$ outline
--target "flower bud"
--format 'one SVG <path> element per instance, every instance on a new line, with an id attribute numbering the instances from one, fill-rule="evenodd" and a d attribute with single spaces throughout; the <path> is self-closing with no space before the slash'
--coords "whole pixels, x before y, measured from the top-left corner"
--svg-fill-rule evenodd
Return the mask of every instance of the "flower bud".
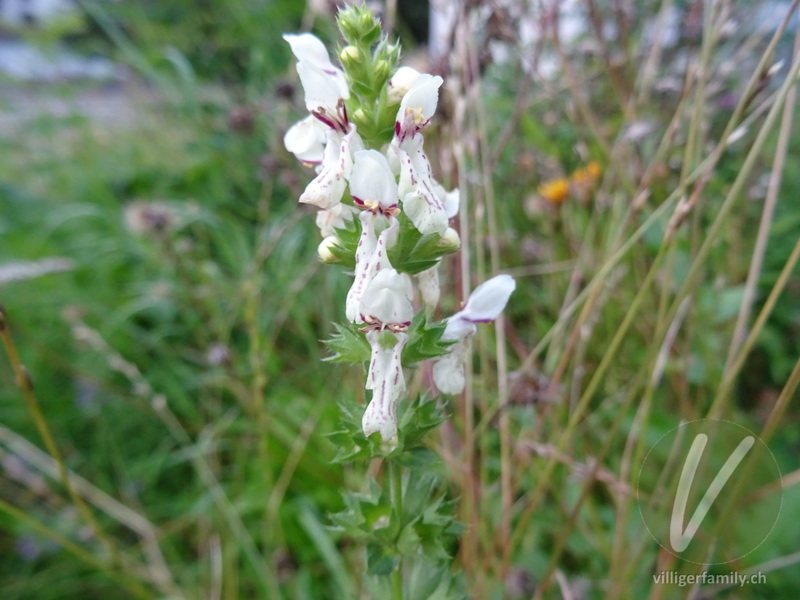
<path id="1" fill-rule="evenodd" d="M 337 22 L 340 30 L 345 38 L 351 43 L 362 43 L 368 46 L 377 42 L 380 38 L 381 33 L 380 24 L 370 10 L 364 6 L 359 7 L 352 5 L 340 10 L 337 16 Z"/>
<path id="2" fill-rule="evenodd" d="M 391 70 L 393 65 L 389 62 L 385 60 L 379 60 L 374 63 L 373 70 L 375 80 L 382 82 L 388 79 Z"/>
<path id="3" fill-rule="evenodd" d="M 333 254 L 332 249 L 337 246 L 340 246 L 341 242 L 337 236 L 328 236 L 322 240 L 318 247 L 318 253 L 319 257 L 322 262 L 330 264 L 339 262 L 338 258 Z"/>
<path id="4" fill-rule="evenodd" d="M 460 249 L 460 238 L 457 231 L 449 226 L 436 245 L 449 253 L 456 252 Z"/>
<path id="5" fill-rule="evenodd" d="M 362 106 L 355 110 L 350 119 L 355 123 L 357 128 L 360 129 L 367 128 L 369 125 L 369 118 Z"/>
<path id="6" fill-rule="evenodd" d="M 344 67 L 348 69 L 361 62 L 361 56 L 358 48 L 352 45 L 348 45 L 339 52 L 339 57 Z"/>

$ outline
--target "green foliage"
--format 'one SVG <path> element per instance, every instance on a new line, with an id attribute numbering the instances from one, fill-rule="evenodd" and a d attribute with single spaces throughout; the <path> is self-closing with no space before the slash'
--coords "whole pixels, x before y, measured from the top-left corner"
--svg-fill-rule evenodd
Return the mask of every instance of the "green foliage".
<path id="1" fill-rule="evenodd" d="M 398 236 L 398 243 L 389 249 L 389 258 L 392 266 L 400 272 L 414 275 L 437 265 L 441 258 L 455 252 L 459 248 L 452 246 L 450 240 L 436 234 L 421 234 L 405 214 L 401 213 L 398 217 L 400 224 L 400 230 Z M 355 255 L 361 235 L 361 225 L 359 219 L 352 219 L 345 222 L 345 228 L 336 228 L 337 244 L 330 248 L 331 252 L 335 258 L 335 263 L 351 268 L 355 267 Z"/>
<path id="2" fill-rule="evenodd" d="M 405 366 L 410 366 L 420 362 L 447 354 L 453 342 L 442 341 L 441 337 L 446 327 L 444 322 L 432 323 L 430 317 L 423 311 L 419 311 L 414 317 L 408 331 L 409 338 L 403 350 L 402 361 Z"/>
<path id="3" fill-rule="evenodd" d="M 363 333 L 359 331 L 358 327 L 352 323 L 340 324 L 333 323 L 337 332 L 330 338 L 324 342 L 333 354 L 324 360 L 334 362 L 360 363 L 370 360 L 370 347 Z"/>
<path id="4" fill-rule="evenodd" d="M 170 55 L 182 57 L 193 72 L 204 80 L 267 85 L 285 70 L 290 53 L 281 37 L 282 33 L 295 30 L 302 17 L 304 4 L 285 0 L 263 2 L 255 0 L 227 0 L 211 3 L 188 0 L 148 0 L 130 3 L 112 3 L 87 0 L 80 3 L 88 11 L 98 36 L 83 39 L 84 45 L 107 50 L 116 50 L 130 60 L 129 48 L 137 52 L 140 61 L 158 70 L 171 71 Z"/>
<path id="5" fill-rule="evenodd" d="M 366 406 L 348 398 L 340 400 L 340 428 L 327 436 L 339 451 L 333 461 L 338 463 L 368 460 L 374 458 L 383 458 L 397 461 L 407 466 L 426 466 L 435 461 L 434 455 L 424 446 L 423 439 L 426 433 L 444 422 L 444 410 L 435 399 L 424 396 L 418 396 L 414 400 L 402 399 L 397 405 L 398 421 L 398 440 L 396 445 L 387 446 L 377 433 L 367 437 L 363 434 L 361 421 Z"/>
<path id="6" fill-rule="evenodd" d="M 458 249 L 448 245 L 441 236 L 434 234 L 423 234 L 418 231 L 405 213 L 401 213 L 398 218 L 400 222 L 400 231 L 398 237 L 398 243 L 389 249 L 389 258 L 394 268 L 403 273 L 416 274 L 435 266 L 440 258 L 454 252 Z"/>
<path id="7" fill-rule="evenodd" d="M 331 516 L 336 529 L 344 533 L 349 537 L 363 541 L 367 548 L 367 567 L 369 575 L 387 575 L 395 569 L 403 557 L 425 557 L 430 565 L 448 564 L 461 527 L 453 518 L 454 501 L 446 501 L 440 491 L 441 481 L 433 474 L 429 472 L 406 477 L 403 481 L 402 499 L 402 514 L 398 514 L 389 492 L 370 479 L 367 493 L 344 493 L 345 510 Z"/>
<path id="8" fill-rule="evenodd" d="M 336 244 L 330 248 L 331 252 L 335 258 L 335 263 L 350 268 L 355 268 L 355 254 L 362 232 L 361 227 L 361 223 L 359 219 L 345 220 L 345 227 L 335 229 L 338 240 Z"/>

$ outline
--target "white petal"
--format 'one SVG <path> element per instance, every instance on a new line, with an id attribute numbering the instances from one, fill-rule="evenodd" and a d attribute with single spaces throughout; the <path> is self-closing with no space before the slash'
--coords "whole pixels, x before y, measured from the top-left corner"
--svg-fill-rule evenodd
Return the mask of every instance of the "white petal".
<path id="1" fill-rule="evenodd" d="M 286 133 L 284 137 L 284 144 L 287 150 L 295 155 L 301 162 L 309 164 L 317 164 L 322 162 L 323 157 L 326 129 L 323 124 L 311 115 L 293 125 Z"/>
<path id="2" fill-rule="evenodd" d="M 319 175 L 309 183 L 306 189 L 299 199 L 301 203 L 313 204 L 322 209 L 330 209 L 341 201 L 352 167 L 352 152 L 362 148 L 363 144 L 356 131 L 355 126 L 351 125 L 350 131 L 343 136 L 333 129 L 327 131 L 327 142 Z"/>
<path id="3" fill-rule="evenodd" d="M 431 310 L 435 309 L 438 303 L 440 295 L 439 268 L 438 264 L 417 274 L 416 276 L 423 303 Z"/>
<path id="4" fill-rule="evenodd" d="M 389 90 L 387 96 L 389 104 L 396 104 L 401 102 L 403 98 L 408 92 L 420 76 L 420 73 L 411 67 L 405 66 L 397 70 L 393 76 L 389 79 L 388 84 Z"/>
<path id="5" fill-rule="evenodd" d="M 385 325 L 392 324 L 410 324 L 413 317 L 413 309 L 409 292 L 405 278 L 393 268 L 383 268 L 375 276 L 364 291 L 359 310 L 362 317 L 370 316 L 375 318 Z"/>
<path id="6" fill-rule="evenodd" d="M 354 154 L 354 164 L 350 179 L 350 190 L 352 197 L 373 210 L 378 207 L 385 209 L 398 205 L 398 186 L 385 156 L 376 150 L 362 150 Z"/>
<path id="7" fill-rule="evenodd" d="M 453 346 L 451 352 L 435 361 L 433 367 L 433 378 L 436 385 L 440 392 L 447 394 L 459 394 L 464 390 L 465 384 L 465 361 L 468 347 L 466 342 L 459 342 Z"/>
<path id="8" fill-rule="evenodd" d="M 367 380 L 366 389 L 373 389 L 373 396 L 362 418 L 362 428 L 366 437 L 378 431 L 384 441 L 393 441 L 397 434 L 397 427 L 396 404 L 402 394 L 406 389 L 401 360 L 402 350 L 408 339 L 405 333 L 389 334 L 373 330 L 366 334 L 372 350 L 371 360 Z M 385 348 L 380 343 L 381 335 L 394 335 L 397 341 L 393 347 Z"/>
<path id="9" fill-rule="evenodd" d="M 408 194 L 403 198 L 403 209 L 418 231 L 423 234 L 435 234 L 443 235 L 448 227 L 448 222 L 447 217 L 440 203 L 432 200 L 432 194 L 425 193 L 426 189 L 422 188 Z"/>
<path id="10" fill-rule="evenodd" d="M 454 341 L 463 340 L 475 333 L 477 329 L 474 323 L 460 316 L 460 313 L 452 316 L 446 320 L 446 326 L 442 336 L 442 340 L 447 341 Z"/>
<path id="11" fill-rule="evenodd" d="M 347 99 L 349 94 L 342 70 L 332 64 L 327 50 L 322 41 L 310 33 L 296 34 L 287 34 L 282 37 L 288 42 L 293 53 L 300 63 L 311 65 L 320 70 L 337 86 L 339 97 Z"/>
<path id="12" fill-rule="evenodd" d="M 375 229 L 379 220 L 383 222 L 384 218 L 369 211 L 362 211 L 360 218 L 362 226 L 362 233 L 356 252 L 356 265 L 353 283 L 346 298 L 346 318 L 353 323 L 361 322 L 361 303 L 365 291 L 380 270 L 392 268 L 388 258 L 388 249 L 392 247 L 396 241 L 399 228 L 399 223 L 395 218 L 391 218 L 389 227 L 381 231 L 380 235 L 376 235 Z"/>
<path id="13" fill-rule="evenodd" d="M 320 69 L 308 63 L 300 62 L 296 67 L 305 93 L 305 102 L 308 112 L 323 112 L 335 116 L 340 99 L 347 98 L 342 96 L 341 89 L 335 80 Z"/>
<path id="14" fill-rule="evenodd" d="M 316 222 L 322 236 L 327 237 L 336 235 L 336 229 L 342 229 L 346 227 L 347 223 L 351 222 L 356 214 L 361 212 L 349 205 L 340 202 L 330 209 L 317 211 Z"/>
<path id="15" fill-rule="evenodd" d="M 448 228 L 448 219 L 444 206 L 434 188 L 434 181 L 431 175 L 431 168 L 422 146 L 422 135 L 414 138 L 407 138 L 401 142 L 396 139 L 391 145 L 400 162 L 400 178 L 398 186 L 398 192 L 402 200 L 402 208 L 417 229 L 424 234 L 437 233 L 442 236 Z"/>
<path id="16" fill-rule="evenodd" d="M 440 184 L 439 186 L 444 193 L 444 197 L 440 197 L 446 213 L 449 220 L 453 218 L 459 213 L 460 199 L 460 193 L 458 188 L 455 188 L 448 193 Z"/>
<path id="17" fill-rule="evenodd" d="M 312 34 L 307 33 L 301 34 L 286 34 L 282 36 L 285 41 L 288 42 L 294 55 L 299 61 L 312 63 L 318 66 L 327 65 L 333 66 L 330 60 L 329 54 L 322 41 Z"/>
<path id="18" fill-rule="evenodd" d="M 438 91 L 443 82 L 441 77 L 421 73 L 403 98 L 396 119 L 396 135 L 401 140 L 408 136 L 413 137 L 416 132 L 428 124 L 435 112 L 438 101 Z"/>
<path id="19" fill-rule="evenodd" d="M 515 280 L 509 275 L 503 274 L 494 277 L 480 285 L 472 292 L 464 308 L 457 314 L 474 323 L 479 322 L 487 322 L 495 320 L 505 307 L 516 286 Z"/>
<path id="20" fill-rule="evenodd" d="M 448 341 L 463 340 L 474 334 L 476 330 L 475 323 L 488 322 L 496 319 L 505 307 L 511 294 L 514 290 L 516 285 L 515 281 L 511 276 L 505 274 L 496 276 L 477 287 L 472 293 L 463 309 L 446 320 L 446 327 L 441 339 Z"/>

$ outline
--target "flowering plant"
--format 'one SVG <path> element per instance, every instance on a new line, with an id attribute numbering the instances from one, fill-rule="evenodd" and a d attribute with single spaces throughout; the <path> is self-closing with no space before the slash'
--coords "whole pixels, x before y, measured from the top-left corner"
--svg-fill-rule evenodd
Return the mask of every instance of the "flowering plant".
<path id="1" fill-rule="evenodd" d="M 428 396 L 407 400 L 404 368 L 434 359 L 433 378 L 440 393 L 455 394 L 462 392 L 469 338 L 475 333 L 477 323 L 493 321 L 504 308 L 516 284 L 509 275 L 499 275 L 477 287 L 462 310 L 439 324 L 431 319 L 440 295 L 438 270 L 441 257 L 459 250 L 459 235 L 449 224 L 460 208 L 458 190 L 448 191 L 435 179 L 424 149 L 424 132 L 435 113 L 443 78 L 397 66 L 401 50 L 381 35 L 380 24 L 366 8 L 350 7 L 339 12 L 338 23 L 346 44 L 338 53 L 343 68 L 334 65 L 321 41 L 310 34 L 284 35 L 294 54 L 309 115 L 291 127 L 283 138 L 287 149 L 317 172 L 298 200 L 318 207 L 317 223 L 322 237 L 318 252 L 322 261 L 352 267 L 353 280 L 344 305 L 346 323 L 337 325 L 337 334 L 327 343 L 333 351 L 332 361 L 369 363 L 365 386 L 372 394 L 366 409 L 352 402 L 343 406 L 343 429 L 331 437 L 340 446 L 339 461 L 378 457 L 384 459 L 389 469 L 390 494 L 375 484 L 368 495 L 345 496 L 348 510 L 333 519 L 345 532 L 366 541 L 368 574 L 390 576 L 393 596 L 400 599 L 405 578 L 433 577 L 446 595 L 450 584 L 435 567 L 448 559 L 451 539 L 457 530 L 447 502 L 434 498 L 437 482 L 418 459 L 427 452 L 421 441 L 425 433 L 442 422 L 441 405 Z M 408 568 L 401 567 L 403 557 L 414 559 Z M 415 289 L 421 301 L 415 304 Z M 416 468 L 413 478 L 407 471 Z"/>

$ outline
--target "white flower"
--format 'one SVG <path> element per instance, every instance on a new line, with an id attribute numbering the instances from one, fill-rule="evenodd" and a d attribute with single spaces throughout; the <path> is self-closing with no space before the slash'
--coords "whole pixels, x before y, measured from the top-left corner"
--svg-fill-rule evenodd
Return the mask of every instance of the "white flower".
<path id="1" fill-rule="evenodd" d="M 400 164 L 400 177 L 398 187 L 398 193 L 402 201 L 403 210 L 420 233 L 443 235 L 447 229 L 449 220 L 445 207 L 436 190 L 437 185 L 432 176 L 430 164 L 423 150 L 423 139 L 421 135 L 414 137 L 407 137 L 402 141 L 397 137 L 392 141 L 392 146 Z"/>
<path id="2" fill-rule="evenodd" d="M 476 323 L 483 323 L 495 320 L 505 307 L 516 286 L 515 280 L 511 276 L 503 274 L 496 276 L 477 287 L 472 293 L 463 309 L 446 320 L 446 327 L 441 340 L 458 342 L 452 346 L 449 354 L 437 360 L 433 368 L 433 375 L 437 388 L 444 393 L 456 394 L 462 392 L 464 385 L 464 365 L 467 349 L 467 341 L 476 331 Z"/>
<path id="3" fill-rule="evenodd" d="M 403 97 L 396 117 L 395 128 L 395 135 L 401 143 L 406 137 L 414 137 L 416 133 L 427 125 L 435 112 L 438 101 L 438 91 L 443 82 L 442 77 L 425 74 L 420 74 L 416 78 L 408 91 Z"/>
<path id="4" fill-rule="evenodd" d="M 393 76 L 389 80 L 387 84 L 389 88 L 387 96 L 389 104 L 397 104 L 401 102 L 403 98 L 408 92 L 420 76 L 419 72 L 412 68 L 407 66 L 403 66 L 397 70 Z"/>
<path id="5" fill-rule="evenodd" d="M 290 46 L 293 53 L 299 62 L 323 72 L 338 89 L 338 97 L 345 99 L 349 99 L 349 91 L 342 70 L 332 64 L 327 50 L 321 40 L 312 34 L 305 33 L 303 34 L 287 34 L 282 37 Z"/>
<path id="6" fill-rule="evenodd" d="M 372 349 L 371 359 L 367 379 L 366 389 L 373 390 L 373 396 L 362 418 L 362 428 L 366 437 L 378 431 L 385 442 L 393 442 L 397 435 L 396 403 L 406 388 L 401 361 L 402 350 L 408 339 L 408 334 L 384 332 L 374 329 L 365 334 Z M 395 336 L 395 345 L 386 347 L 381 343 L 380 336 Z"/>
<path id="7" fill-rule="evenodd" d="M 388 258 L 388 249 L 392 247 L 396 241 L 399 229 L 399 222 L 393 217 L 389 219 L 389 226 L 377 235 L 375 230 L 379 220 L 385 222 L 385 218 L 369 211 L 363 211 L 359 216 L 361 223 L 362 231 L 355 257 L 356 264 L 353 283 L 347 295 L 346 302 L 346 318 L 351 322 L 361 322 L 361 302 L 365 291 L 380 270 L 392 268 Z"/>
<path id="8" fill-rule="evenodd" d="M 284 137 L 284 144 L 287 150 L 295 155 L 298 160 L 308 165 L 315 165 L 322 162 L 326 136 L 326 127 L 313 116 L 309 116 L 293 125 L 286 133 Z"/>
<path id="9" fill-rule="evenodd" d="M 376 150 L 362 150 L 354 153 L 354 165 L 349 179 L 350 187 L 350 192 L 356 205 L 371 211 L 391 215 L 398 214 L 398 186 L 385 156 Z"/>
<path id="10" fill-rule="evenodd" d="M 364 147 L 354 125 L 349 122 L 344 101 L 350 97 L 343 72 L 332 64 L 326 49 L 320 40 L 311 34 L 284 35 L 298 61 L 297 71 L 304 89 L 306 106 L 312 116 L 302 120 L 289 129 L 284 138 L 284 145 L 304 163 L 319 165 L 317 177 L 309 184 L 299 201 L 315 205 L 322 209 L 330 209 L 341 201 L 352 166 L 352 153 Z"/>
<path id="11" fill-rule="evenodd" d="M 363 143 L 356 131 L 355 126 L 351 124 L 346 135 L 341 135 L 338 131 L 331 129 L 326 132 L 327 140 L 319 173 L 315 179 L 310 182 L 298 201 L 302 203 L 313 204 L 322 209 L 330 209 L 341 201 L 353 164 L 352 153 L 363 148 Z"/>

